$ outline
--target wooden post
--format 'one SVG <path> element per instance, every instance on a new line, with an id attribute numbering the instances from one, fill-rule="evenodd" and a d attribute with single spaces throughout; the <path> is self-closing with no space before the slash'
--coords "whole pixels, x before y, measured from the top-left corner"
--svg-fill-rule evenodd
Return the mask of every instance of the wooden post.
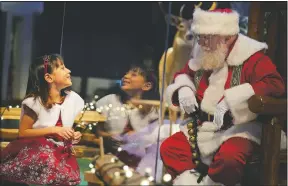
<path id="1" fill-rule="evenodd" d="M 264 123 L 262 134 L 263 135 L 261 143 L 262 143 L 261 158 L 261 166 L 262 176 L 261 185 L 269 185 L 274 186 L 278 185 L 279 173 L 278 175 L 279 169 L 280 152 L 280 148 L 281 134 L 281 128 L 276 118 L 273 118 L 270 125 L 270 123 Z"/>
<path id="2" fill-rule="evenodd" d="M 101 136 L 99 137 L 100 143 L 99 142 L 100 152 L 100 158 L 103 158 L 105 154 L 104 151 L 103 137 Z"/>
<path id="3" fill-rule="evenodd" d="M 280 12 L 274 11 L 273 10 L 267 20 L 269 26 L 267 28 L 267 34 L 266 41 L 268 45 L 267 55 L 273 60 L 271 61 L 275 61 L 276 53 L 277 53 L 276 50 L 278 47 L 279 35 L 277 34 L 279 31 L 279 20 Z"/>
<path id="4" fill-rule="evenodd" d="M 262 9 L 261 8 L 261 2 L 257 2 L 259 1 L 255 2 L 251 2 L 250 9 L 250 14 L 248 22 L 248 33 L 247 35 L 252 38 L 256 40 L 257 40 L 261 41 L 263 38 L 264 17 L 264 13 Z"/>

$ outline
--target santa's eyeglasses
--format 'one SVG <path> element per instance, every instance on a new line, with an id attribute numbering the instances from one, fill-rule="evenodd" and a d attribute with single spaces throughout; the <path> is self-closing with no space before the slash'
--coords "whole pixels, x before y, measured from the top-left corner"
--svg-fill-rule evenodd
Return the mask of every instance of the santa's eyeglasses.
<path id="1" fill-rule="evenodd" d="M 206 35 L 202 34 L 204 35 L 194 35 L 194 36 L 196 39 L 197 43 L 201 46 L 209 47 L 210 48 L 215 49 L 217 46 L 218 45 L 224 42 L 223 37 L 222 37 L 218 35 Z"/>

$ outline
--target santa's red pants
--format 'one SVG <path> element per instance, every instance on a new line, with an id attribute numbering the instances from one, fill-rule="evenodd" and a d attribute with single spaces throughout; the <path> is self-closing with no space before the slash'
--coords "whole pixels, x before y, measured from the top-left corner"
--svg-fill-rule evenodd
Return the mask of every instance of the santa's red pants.
<path id="1" fill-rule="evenodd" d="M 243 174 L 243 170 L 247 160 L 253 153 L 257 148 L 257 144 L 253 142 L 243 138 L 237 137 L 233 137 L 224 142 L 219 149 L 215 155 L 212 163 L 210 164 L 208 172 L 209 177 L 215 182 L 221 183 L 225 185 L 234 185 L 237 183 L 239 183 Z M 193 164 L 192 159 L 191 147 L 185 136 L 182 132 L 178 132 L 173 135 L 165 140 L 162 144 L 160 150 L 161 157 L 166 168 L 168 173 L 174 178 L 186 170 L 194 169 L 196 164 Z"/>

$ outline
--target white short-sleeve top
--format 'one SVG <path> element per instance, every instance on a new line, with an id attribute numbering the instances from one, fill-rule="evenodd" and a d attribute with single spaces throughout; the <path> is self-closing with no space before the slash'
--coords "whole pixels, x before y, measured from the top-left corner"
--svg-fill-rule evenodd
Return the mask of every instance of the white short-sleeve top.
<path id="1" fill-rule="evenodd" d="M 136 108 L 128 110 L 125 109 L 125 105 L 121 102 L 119 97 L 115 94 L 111 94 L 101 98 L 98 102 L 97 100 L 96 107 L 99 108 L 103 108 L 100 110 L 102 110 L 101 114 L 107 117 L 107 120 L 104 125 L 104 129 L 106 132 L 121 133 L 122 133 L 129 121 L 133 129 L 137 132 L 147 126 L 152 122 L 158 119 L 159 118 L 159 114 L 157 109 L 153 108 L 147 115 L 143 115 L 139 110 L 140 109 Z"/>
<path id="2" fill-rule="evenodd" d="M 54 126 L 57 122 L 59 118 L 60 113 L 61 111 L 61 116 L 63 127 L 72 127 L 74 122 L 75 117 L 81 112 L 84 107 L 84 101 L 77 93 L 73 91 L 68 91 L 64 101 L 61 105 L 59 104 L 54 104 L 51 109 L 46 109 L 41 102 L 40 98 L 38 96 L 37 98 L 31 97 L 25 99 L 22 103 L 21 117 L 22 119 L 23 111 L 23 105 L 25 105 L 31 109 L 36 113 L 38 117 L 36 122 L 33 124 L 33 128 L 42 128 Z"/>

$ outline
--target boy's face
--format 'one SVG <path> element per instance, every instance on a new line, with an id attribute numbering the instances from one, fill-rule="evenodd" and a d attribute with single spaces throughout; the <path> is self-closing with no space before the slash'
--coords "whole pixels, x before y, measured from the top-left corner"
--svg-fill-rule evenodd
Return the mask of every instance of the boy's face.
<path id="1" fill-rule="evenodd" d="M 122 79 L 122 83 L 121 88 L 123 91 L 147 91 L 151 89 L 149 88 L 147 88 L 147 83 L 145 79 L 139 72 L 140 71 L 134 70 L 129 70 Z"/>

